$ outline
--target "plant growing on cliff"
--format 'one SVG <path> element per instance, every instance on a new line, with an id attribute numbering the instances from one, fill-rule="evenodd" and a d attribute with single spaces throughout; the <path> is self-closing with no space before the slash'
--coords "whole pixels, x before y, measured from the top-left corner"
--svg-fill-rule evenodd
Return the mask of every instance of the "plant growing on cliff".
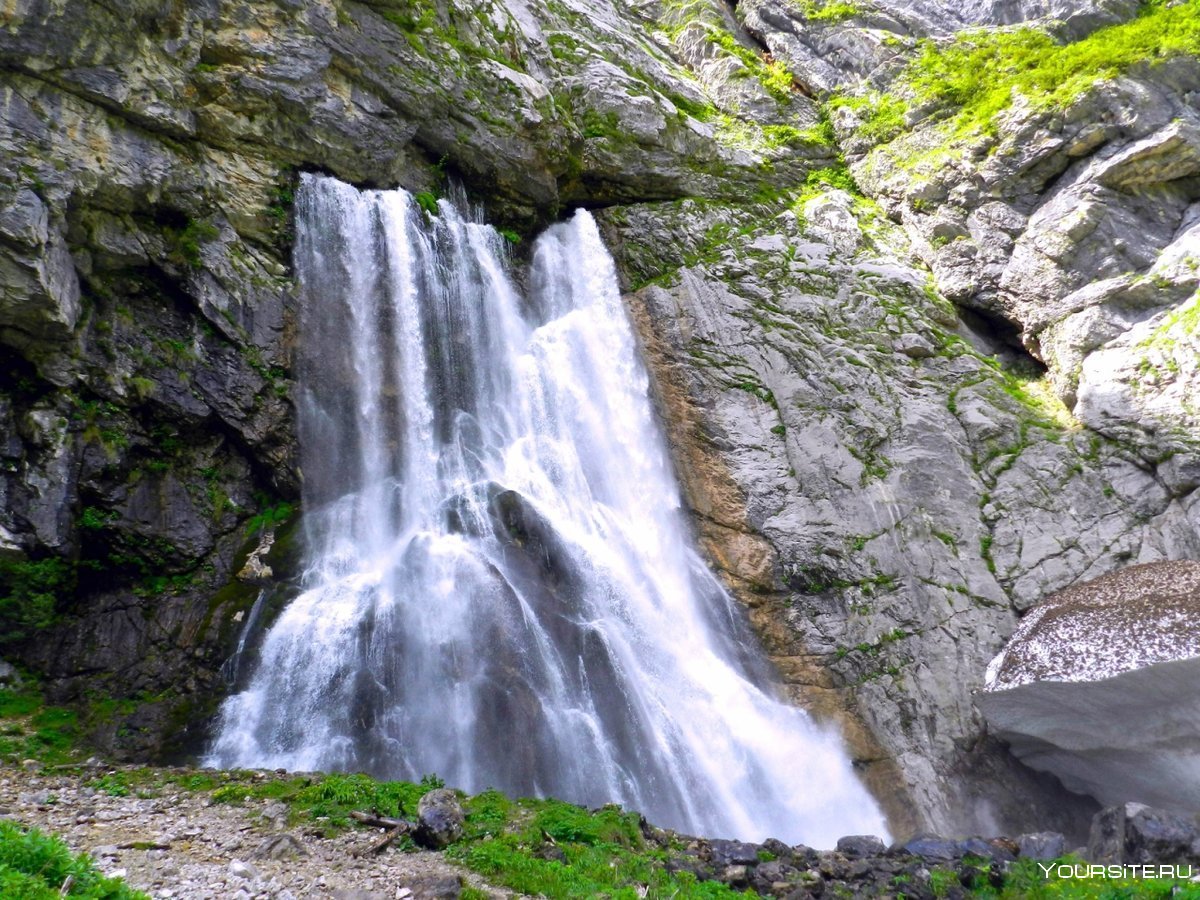
<path id="1" fill-rule="evenodd" d="M 1064 108 L 1101 80 L 1114 78 L 1139 65 L 1156 65 L 1175 56 L 1200 54 L 1200 0 L 1187 0 L 1171 5 L 1159 2 L 1145 3 L 1141 13 L 1131 21 L 1102 28 L 1073 43 L 1061 44 L 1043 30 L 1031 27 L 965 31 L 948 44 L 926 39 L 920 46 L 920 54 L 897 80 L 895 93 L 832 98 L 831 106 L 855 109 L 863 116 L 860 134 L 882 144 L 908 129 L 903 116 L 906 107 L 951 109 L 946 127 L 949 137 L 971 134 L 996 134 L 1000 117 L 1020 96 L 1035 109 Z"/>
<path id="2" fill-rule="evenodd" d="M 31 560 L 0 558 L 0 584 L 5 585 L 0 591 L 0 646 L 17 644 L 50 626 L 55 620 L 58 597 L 73 592 L 76 578 L 75 568 L 69 561 L 56 557 Z"/>
<path id="3" fill-rule="evenodd" d="M 168 249 L 168 259 L 175 264 L 195 268 L 201 265 L 200 245 L 218 237 L 220 232 L 217 227 L 208 222 L 197 220 L 190 220 L 182 230 L 164 226 L 163 233 Z"/>
<path id="4" fill-rule="evenodd" d="M 413 199 L 422 210 L 429 216 L 437 216 L 439 211 L 438 206 L 438 198 L 433 192 L 423 191 L 413 195 Z"/>
<path id="5" fill-rule="evenodd" d="M 246 521 L 246 534 L 250 536 L 259 535 L 268 530 L 272 530 L 284 524 L 293 514 L 295 510 L 293 504 L 283 501 L 272 505 L 261 494 L 259 497 L 260 511 Z"/>
<path id="6" fill-rule="evenodd" d="M 791 0 L 794 4 L 804 15 L 808 21 L 829 24 L 841 22 L 853 17 L 862 11 L 856 3 L 840 0 Z"/>

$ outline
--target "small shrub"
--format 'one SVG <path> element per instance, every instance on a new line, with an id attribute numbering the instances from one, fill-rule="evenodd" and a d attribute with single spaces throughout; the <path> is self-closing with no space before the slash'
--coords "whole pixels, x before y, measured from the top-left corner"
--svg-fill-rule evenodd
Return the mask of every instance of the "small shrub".
<path id="1" fill-rule="evenodd" d="M 87 900 L 148 900 L 147 895 L 131 889 L 120 880 L 103 876 L 86 855 L 75 855 L 61 839 L 6 821 L 0 821 L 0 896 L 23 900 L 54 900 L 61 897 L 80 898 Z M 69 879 L 71 884 L 63 891 Z"/>
<path id="2" fill-rule="evenodd" d="M 428 192 L 419 192 L 414 195 L 413 199 L 422 210 L 427 214 L 431 216 L 437 216 L 439 212 L 438 203 L 438 199 L 435 194 Z"/>
<path id="3" fill-rule="evenodd" d="M 48 557 L 37 560 L 0 559 L 0 589 L 0 646 L 16 644 L 49 627 L 55 622 L 58 597 L 74 593 L 76 577 L 75 567 L 69 561 L 56 557 Z"/>

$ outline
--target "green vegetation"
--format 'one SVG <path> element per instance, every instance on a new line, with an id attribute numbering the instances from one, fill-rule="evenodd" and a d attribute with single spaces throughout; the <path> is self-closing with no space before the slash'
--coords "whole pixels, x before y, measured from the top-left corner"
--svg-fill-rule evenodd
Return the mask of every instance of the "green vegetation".
<path id="1" fill-rule="evenodd" d="M 783 62 L 766 59 L 759 53 L 741 44 L 734 35 L 717 25 L 707 24 L 709 42 L 729 55 L 738 59 L 750 75 L 757 78 L 763 86 L 776 100 L 784 101 L 788 100 L 793 89 L 793 77 Z"/>
<path id="2" fill-rule="evenodd" d="M 246 535 L 251 536 L 258 535 L 267 530 L 274 530 L 288 521 L 295 512 L 295 507 L 286 501 L 271 505 L 259 496 L 260 512 L 248 519 L 246 523 Z"/>
<path id="3" fill-rule="evenodd" d="M 168 247 L 168 259 L 175 264 L 196 268 L 201 266 L 200 245 L 218 237 L 220 233 L 219 229 L 211 223 L 197 220 L 189 220 L 185 228 L 179 229 L 164 226 L 163 233 Z"/>
<path id="4" fill-rule="evenodd" d="M 421 209 L 429 216 L 437 216 L 439 211 L 438 206 L 438 198 L 433 192 L 423 191 L 413 195 L 414 200 Z"/>
<path id="5" fill-rule="evenodd" d="M 1161 322 L 1149 336 L 1138 343 L 1137 349 L 1142 350 L 1158 349 L 1166 351 L 1173 350 L 1181 339 L 1200 336 L 1200 290 L 1192 298 L 1166 315 Z"/>
<path id="6" fill-rule="evenodd" d="M 553 799 L 515 799 L 493 790 L 462 799 L 466 820 L 463 835 L 445 854 L 499 887 L 530 895 L 551 898 L 731 898 L 745 895 L 717 881 L 700 881 L 688 871 L 669 873 L 666 862 L 684 848 L 671 834 L 649 829 L 639 815 L 611 805 L 592 811 Z M 241 771 L 187 772 L 129 768 L 112 770 L 88 781 L 86 785 L 111 796 L 152 798 L 180 790 L 210 795 L 214 803 L 250 806 L 249 816 L 266 801 L 281 801 L 289 807 L 291 824 L 330 835 L 357 827 L 349 812 L 366 811 L 380 816 L 413 819 L 421 796 L 443 783 L 431 775 L 417 783 L 377 781 L 363 774 L 286 775 Z M 929 889 L 936 897 L 961 896 L 991 900 L 1103 900 L 1138 897 L 1200 900 L 1200 885 L 1153 879 L 1135 881 L 1062 878 L 1053 870 L 1048 878 L 1033 860 L 1021 860 L 997 871 L 988 860 L 967 856 L 958 867 L 930 867 Z M 123 900 L 141 897 L 120 883 L 101 879 L 86 860 L 73 857 L 60 842 L 10 823 L 0 823 L 0 897 L 50 899 L 71 874 L 76 874 L 71 892 L 62 896 Z M 0 716 L 34 711 L 23 697 L 0 691 Z M 884 645 L 905 639 L 909 633 L 897 628 L 876 642 L 847 650 L 876 656 Z M 54 893 L 36 893 L 10 871 L 42 879 Z M 900 897 L 913 876 L 903 873 L 892 879 Z M 864 681 L 885 674 L 900 677 L 899 665 L 865 675 Z M 404 852 L 416 849 L 412 841 L 405 837 L 392 846 Z M 1067 857 L 1044 865 L 1080 865 L 1078 858 Z M 773 853 L 759 850 L 759 862 L 771 862 Z M 474 899 L 485 895 L 472 887 L 462 895 Z M 843 896 L 835 884 L 831 896 Z"/>
<path id="7" fill-rule="evenodd" d="M 284 180 L 273 188 L 271 195 L 271 201 L 267 208 L 268 215 L 278 223 L 282 224 L 287 218 L 294 204 L 294 191 L 292 185 L 293 174 L 290 169 L 285 168 L 279 175 Z"/>
<path id="8" fill-rule="evenodd" d="M 705 119 L 715 124 L 715 136 L 718 141 L 728 147 L 744 149 L 763 154 L 785 148 L 796 148 L 808 146 L 821 147 L 830 143 L 823 124 L 802 129 L 786 125 L 764 125 L 751 120 L 738 118 L 724 113 L 714 111 Z"/>
<path id="9" fill-rule="evenodd" d="M 861 12 L 859 5 L 853 2 L 844 2 L 844 0 L 791 0 L 794 6 L 798 7 L 808 21 L 834 24 L 851 18 Z"/>
<path id="10" fill-rule="evenodd" d="M 0 896 L 14 900 L 57 900 L 61 897 L 95 900 L 145 900 L 146 895 L 131 889 L 119 879 L 104 877 L 85 854 L 75 855 L 61 839 L 6 821 L 0 821 Z"/>
<path id="11" fill-rule="evenodd" d="M 450 848 L 447 854 L 494 883 L 526 894 L 550 897 L 588 897 L 635 898 L 639 897 L 714 898 L 738 896 L 732 889 L 715 882 L 699 882 L 689 873 L 668 874 L 663 865 L 667 851 L 649 844 L 641 833 L 639 816 L 609 805 L 593 813 L 556 800 L 510 799 L 495 791 L 488 791 L 466 801 L 467 822 L 464 837 Z"/>
<path id="12" fill-rule="evenodd" d="M 888 645 L 912 636 L 912 633 L 900 628 L 896 628 L 881 636 L 878 640 L 872 643 L 863 642 L 852 647 L 841 647 L 835 652 L 836 659 L 842 659 L 852 653 L 860 653 L 875 657 Z M 894 585 L 894 580 L 889 579 L 889 587 Z"/>
<path id="13" fill-rule="evenodd" d="M 969 870 L 975 870 L 965 895 L 982 900 L 1159 900 L 1200 900 L 1200 885 L 1183 880 L 1163 879 L 1077 878 L 1060 876 L 1057 871 L 1059 866 L 1085 866 L 1084 861 L 1073 855 L 1040 864 L 1050 868 L 1049 878 L 1036 861 L 1021 859 L 1011 864 L 1002 872 L 993 872 L 993 862 L 968 856 L 959 872 L 937 867 L 931 870 L 930 887 L 936 898 L 949 897 L 963 887 L 963 878 Z"/>
<path id="14" fill-rule="evenodd" d="M 76 579 L 75 568 L 69 561 L 56 557 L 28 560 L 3 557 L 0 561 L 0 624 L 0 646 L 16 644 L 50 626 L 55 620 L 58 597 L 73 593 Z"/>
<path id="15" fill-rule="evenodd" d="M 518 71 L 526 71 L 521 51 L 519 27 L 503 7 L 498 8 L 489 3 L 477 3 L 472 6 L 470 15 L 475 21 L 468 21 L 459 10 L 451 10 L 440 16 L 435 6 L 423 3 L 407 3 L 403 9 L 377 8 L 379 14 L 402 32 L 411 49 L 421 56 L 442 56 L 441 47 L 449 47 L 458 53 L 457 68 L 463 69 L 480 59 L 488 59 Z M 499 14 L 506 18 L 505 26 L 498 29 L 495 18 Z"/>
<path id="16" fill-rule="evenodd" d="M 69 709 L 45 706 L 42 696 L 36 686 L 27 683 L 19 689 L 0 689 L 0 762 L 12 764 L 31 759 L 54 765 L 67 763 L 78 757 L 76 750 L 80 735 L 78 713 Z"/>
<path id="17" fill-rule="evenodd" d="M 722 19 L 710 5 L 694 0 L 671 0 L 666 6 L 667 35 L 674 42 L 690 25 L 699 24 L 704 28 L 707 41 L 724 54 L 739 60 L 748 76 L 756 78 L 767 92 L 780 102 L 789 101 L 793 88 L 793 77 L 783 62 L 771 59 L 763 54 L 742 44 L 726 27 Z"/>
<path id="18" fill-rule="evenodd" d="M 232 780 L 212 791 L 213 802 L 236 804 L 257 800 L 279 800 L 289 805 L 293 821 L 318 822 L 324 831 L 331 833 L 351 826 L 350 812 L 356 810 L 370 810 L 381 816 L 415 818 L 418 800 L 428 791 L 444 785 L 436 776 L 427 776 L 418 783 L 377 781 L 363 774 L 332 774 L 315 779 L 309 776 L 243 781 L 237 772 L 232 774 Z"/>
<path id="19" fill-rule="evenodd" d="M 860 196 L 861 192 L 851 173 L 842 161 L 837 166 L 827 167 L 809 172 L 801 189 L 792 204 L 794 210 L 800 210 L 807 201 L 831 188 L 843 190 L 855 196 Z"/>
<path id="20" fill-rule="evenodd" d="M 920 46 L 919 55 L 898 79 L 895 93 L 832 98 L 831 105 L 853 108 L 866 116 L 860 134 L 881 144 L 905 131 L 904 109 L 934 107 L 952 110 L 945 128 L 947 140 L 970 135 L 997 133 L 998 118 L 1020 96 L 1035 109 L 1064 108 L 1098 82 L 1115 77 L 1140 64 L 1155 65 L 1175 56 L 1200 54 L 1200 0 L 1189 0 L 1173 5 L 1154 0 L 1145 4 L 1140 15 L 1128 22 L 1103 28 L 1072 44 L 1059 44 L 1043 30 L 1028 27 L 966 31 L 948 45 L 926 40 Z"/>

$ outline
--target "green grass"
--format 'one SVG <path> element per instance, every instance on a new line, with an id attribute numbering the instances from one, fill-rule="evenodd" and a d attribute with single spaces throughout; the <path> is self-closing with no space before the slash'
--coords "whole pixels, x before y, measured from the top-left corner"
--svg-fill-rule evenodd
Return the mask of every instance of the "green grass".
<path id="1" fill-rule="evenodd" d="M 745 895 L 715 881 L 700 882 L 688 872 L 668 873 L 665 863 L 681 846 L 662 837 L 648 836 L 639 815 L 611 805 L 592 811 L 553 799 L 513 799 L 495 790 L 462 799 L 467 820 L 462 838 L 447 849 L 447 857 L 484 877 L 493 886 L 550 898 L 729 898 Z M 355 809 L 398 818 L 414 819 L 419 798 L 442 782 L 430 775 L 418 783 L 378 781 L 362 774 L 289 776 L 254 772 L 187 772 L 145 769 L 117 769 L 86 783 L 113 796 L 152 797 L 172 788 L 212 795 L 213 802 L 234 804 L 279 800 L 291 807 L 292 823 L 321 827 L 329 834 L 356 826 L 348 814 Z M 69 874 L 77 875 L 70 896 L 122 900 L 143 897 L 118 882 L 100 877 L 85 858 L 73 857 L 61 841 L 0 820 L 0 898 L 50 900 Z M 1137 898 L 1200 900 L 1200 885 L 1166 880 L 1081 880 L 1046 877 L 1033 861 L 1020 860 L 994 879 L 985 859 L 965 859 L 977 872 L 966 896 L 991 900 L 1130 900 Z M 930 887 L 936 897 L 949 896 L 960 885 L 959 872 L 941 866 L 931 869 Z M 27 702 L 0 695 L 0 709 L 29 712 Z M 898 629 L 881 637 L 878 646 L 903 639 L 908 634 Z M 472 887 L 462 896 L 475 900 L 485 895 Z M 1053 864 L 1077 865 L 1082 861 L 1067 856 Z M 403 851 L 416 848 L 409 840 L 394 845 Z M 872 652 L 877 644 L 852 649 Z M 766 862 L 772 854 L 762 851 L 758 858 Z"/>
<path id="2" fill-rule="evenodd" d="M 1128 22 L 1103 28 L 1076 42 L 1062 45 L 1044 31 L 1030 26 L 1004 30 L 973 30 L 961 33 L 951 43 L 921 42 L 919 55 L 900 76 L 892 94 L 832 98 L 831 104 L 868 112 L 860 134 L 882 144 L 906 130 L 903 117 L 905 107 L 931 105 L 952 110 L 947 127 L 948 137 L 996 133 L 1000 116 L 1021 96 L 1035 109 L 1064 108 L 1100 81 L 1116 77 L 1141 64 L 1154 65 L 1176 56 L 1200 54 L 1200 0 L 1187 0 L 1171 7 L 1161 2 L 1146 2 L 1140 15 Z"/>
<path id="3" fill-rule="evenodd" d="M 283 501 L 273 505 L 269 505 L 264 502 L 260 503 L 260 512 L 248 519 L 245 525 L 245 533 L 249 536 L 258 535 L 267 530 L 273 530 L 283 525 L 291 518 L 295 511 L 295 507 L 290 503 Z"/>
<path id="4" fill-rule="evenodd" d="M 414 200 L 421 209 L 429 216 L 437 216 L 439 211 L 438 204 L 438 198 L 433 192 L 423 191 L 414 194 Z"/>
<path id="5" fill-rule="evenodd" d="M 1019 860 L 1012 864 L 1004 874 L 1002 886 L 998 888 L 985 884 L 989 863 L 979 860 L 974 863 L 983 876 L 968 892 L 968 896 L 988 900 L 1155 900 L 1159 898 L 1177 900 L 1200 900 L 1200 885 L 1173 879 L 1117 879 L 1099 878 L 1089 879 L 1061 878 L 1055 873 L 1059 865 L 1085 865 L 1080 858 L 1070 856 L 1042 864 L 1053 868 L 1048 879 L 1036 861 Z M 954 874 L 945 870 L 931 871 L 934 896 L 944 896 L 959 882 Z"/>
<path id="6" fill-rule="evenodd" d="M 197 220 L 190 220 L 182 230 L 164 226 L 163 233 L 167 248 L 167 255 L 169 260 L 179 265 L 195 268 L 201 266 L 201 245 L 217 238 L 221 233 L 213 223 Z"/>
<path id="7" fill-rule="evenodd" d="M 309 776 L 253 781 L 236 780 L 215 789 L 212 794 L 214 802 L 238 804 L 251 800 L 278 800 L 288 804 L 295 819 L 322 820 L 327 831 L 340 830 L 350 825 L 349 812 L 356 810 L 369 811 L 388 817 L 415 817 L 417 802 L 425 793 L 442 784 L 435 776 L 428 776 L 418 784 L 405 782 L 379 781 L 362 774 L 331 774 L 315 780 Z"/>
<path id="8" fill-rule="evenodd" d="M 745 46 L 726 28 L 722 19 L 708 4 L 694 0 L 671 0 L 665 5 L 664 20 L 669 38 L 674 41 L 691 24 L 700 23 L 705 30 L 707 41 L 726 55 L 738 60 L 748 75 L 757 79 L 768 93 L 778 101 L 786 102 L 790 99 L 793 88 L 793 76 L 782 61 L 771 60 L 755 50 Z"/>
<path id="9" fill-rule="evenodd" d="M 0 896 L 10 900 L 56 900 L 61 897 L 84 898 L 91 900 L 146 900 L 147 895 L 131 889 L 122 880 L 104 877 L 87 856 L 74 854 L 61 839 L 6 821 L 0 821 Z M 70 879 L 68 890 L 61 890 Z"/>
<path id="10" fill-rule="evenodd" d="M 51 765 L 64 764 L 77 759 L 80 734 L 79 717 L 74 710 L 59 707 L 45 706 L 39 690 L 34 686 L 28 684 L 17 690 L 0 690 L 0 763 L 18 763 L 26 759 L 33 759 Z"/>
<path id="11" fill-rule="evenodd" d="M 715 882 L 698 883 L 689 873 L 670 874 L 664 869 L 665 851 L 644 841 L 638 816 L 610 805 L 594 812 L 554 800 L 512 799 L 492 790 L 466 800 L 467 823 L 464 837 L 449 849 L 447 854 L 488 879 L 491 883 L 527 894 L 558 898 L 590 897 L 635 898 L 640 896 L 689 898 L 694 897 L 716 898 L 737 896 L 730 888 Z M 549 849 L 562 854 L 562 859 L 547 858 Z"/>

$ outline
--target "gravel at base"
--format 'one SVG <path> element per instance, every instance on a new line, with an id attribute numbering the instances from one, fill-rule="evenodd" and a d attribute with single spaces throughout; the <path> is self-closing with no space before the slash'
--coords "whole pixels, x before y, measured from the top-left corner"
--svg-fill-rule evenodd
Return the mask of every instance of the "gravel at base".
<path id="1" fill-rule="evenodd" d="M 81 776 L 31 773 L 6 767 L 0 770 L 0 816 L 61 836 L 76 851 L 88 851 L 105 874 L 123 876 L 130 885 L 163 900 L 287 900 L 291 898 L 332 898 L 336 900 L 399 900 L 457 896 L 459 884 L 468 884 L 502 897 L 477 877 L 433 852 L 403 852 L 390 848 L 364 859 L 353 855 L 355 850 L 368 848 L 382 832 L 374 829 L 354 829 L 329 840 L 306 832 L 303 826 L 287 828 L 287 806 L 276 801 L 247 803 L 244 807 L 213 803 L 205 793 L 191 793 L 169 786 L 155 790 L 155 798 L 116 797 L 83 785 L 103 771 Z M 297 853 L 290 841 L 278 841 L 280 860 L 258 855 L 271 835 L 290 834 L 306 853 Z M 167 849 L 136 849 L 149 844 L 167 845 Z"/>

